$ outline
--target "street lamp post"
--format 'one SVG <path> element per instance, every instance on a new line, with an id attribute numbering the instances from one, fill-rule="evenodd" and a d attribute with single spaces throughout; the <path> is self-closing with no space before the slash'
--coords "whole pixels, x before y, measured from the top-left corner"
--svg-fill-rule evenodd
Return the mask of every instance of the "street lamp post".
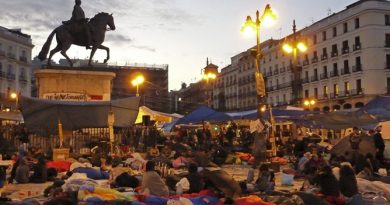
<path id="1" fill-rule="evenodd" d="M 310 112 L 311 106 L 312 106 L 316 104 L 316 101 L 313 99 L 306 99 L 304 102 L 304 106 L 308 107 L 308 108 Z"/>
<path id="2" fill-rule="evenodd" d="M 265 95 L 266 95 L 264 79 L 260 69 L 260 62 L 262 55 L 260 45 L 260 28 L 263 23 L 267 26 L 270 26 L 277 19 L 277 15 L 273 12 L 269 4 L 267 4 L 264 11 L 263 15 L 260 16 L 260 13 L 257 9 L 256 14 L 256 21 L 254 22 L 251 17 L 252 16 L 248 16 L 245 23 L 241 30 L 242 31 L 247 34 L 253 33 L 253 29 L 256 31 L 256 55 L 255 59 L 256 69 L 255 75 L 258 99 L 257 111 L 258 117 L 261 121 L 263 118 L 262 113 L 262 109 L 265 103 Z"/>
<path id="3" fill-rule="evenodd" d="M 256 32 L 256 51 L 255 62 L 256 68 L 255 75 L 257 95 L 258 100 L 257 111 L 257 115 L 262 124 L 265 124 L 263 118 L 263 112 L 267 109 L 265 95 L 266 97 L 266 92 L 264 80 L 260 67 L 260 62 L 262 55 L 260 45 L 260 29 L 262 24 L 269 26 L 277 19 L 277 15 L 272 10 L 268 3 L 265 8 L 264 12 L 261 16 L 258 10 L 256 12 L 256 21 L 254 22 L 250 16 L 248 16 L 244 25 L 241 30 L 242 31 L 247 34 L 252 34 L 254 29 Z M 257 166 L 261 159 L 260 158 L 264 157 L 265 150 L 263 150 L 265 145 L 264 139 L 267 139 L 263 135 L 264 133 L 257 132 L 255 138 L 253 154 L 254 154 L 256 159 L 255 166 Z M 273 127 L 273 119 L 270 119 L 271 124 L 271 128 L 269 136 L 269 141 L 274 140 Z M 272 142 L 272 148 L 274 152 L 276 148 Z M 269 112 L 272 112 L 271 108 Z M 270 117 L 272 118 L 272 113 Z"/>
<path id="4" fill-rule="evenodd" d="M 211 80 L 215 80 L 216 78 L 217 77 L 215 73 L 206 73 L 206 71 L 203 75 L 203 79 L 206 81 L 207 97 L 206 95 L 207 99 L 207 103 L 206 101 L 208 107 L 211 107 L 210 103 L 211 99 L 211 93 L 210 95 L 211 90 L 212 90 L 210 86 L 210 82 Z"/>
<path id="5" fill-rule="evenodd" d="M 143 75 L 139 75 L 135 77 L 131 82 L 132 85 L 136 87 L 136 95 L 138 98 L 139 94 L 139 87 L 145 80 L 144 76 Z"/>
<path id="6" fill-rule="evenodd" d="M 293 22 L 293 38 L 291 42 L 285 42 L 283 46 L 283 51 L 289 54 L 293 53 L 293 59 L 291 67 L 291 69 L 293 73 L 293 78 L 292 87 L 293 95 L 295 102 L 294 104 L 297 104 L 302 95 L 301 96 L 302 90 L 302 85 L 301 81 L 300 70 L 298 66 L 297 65 L 297 55 L 298 51 L 302 52 L 306 52 L 307 48 L 307 47 L 304 42 L 300 41 L 297 39 L 296 32 L 296 28 L 295 19 Z"/>
<path id="7" fill-rule="evenodd" d="M 18 94 L 14 92 L 10 94 L 10 98 L 15 100 L 15 111 L 17 111 L 18 110 L 19 98 Z"/>

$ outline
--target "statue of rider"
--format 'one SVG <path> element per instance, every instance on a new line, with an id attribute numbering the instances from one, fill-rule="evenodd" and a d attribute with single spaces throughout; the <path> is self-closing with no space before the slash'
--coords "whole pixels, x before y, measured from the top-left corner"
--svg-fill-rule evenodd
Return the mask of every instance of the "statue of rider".
<path id="1" fill-rule="evenodd" d="M 85 14 L 82 8 L 81 7 L 81 0 L 75 0 L 75 5 L 73 10 L 71 19 L 68 21 L 63 22 L 63 24 L 68 25 L 74 23 L 81 26 L 83 28 L 81 29 L 85 35 L 86 39 L 86 48 L 89 49 L 90 49 L 90 45 L 92 44 L 91 40 L 91 36 L 90 31 L 87 24 L 88 20 L 88 19 L 85 18 Z"/>

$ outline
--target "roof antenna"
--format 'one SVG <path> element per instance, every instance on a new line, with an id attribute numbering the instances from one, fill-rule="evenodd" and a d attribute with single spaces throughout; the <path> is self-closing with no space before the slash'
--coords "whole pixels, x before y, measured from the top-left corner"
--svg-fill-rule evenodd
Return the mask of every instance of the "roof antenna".
<path id="1" fill-rule="evenodd" d="M 210 65 L 209 64 L 209 60 L 207 56 L 206 66 Z"/>
<path id="2" fill-rule="evenodd" d="M 329 7 L 327 10 L 327 16 L 330 16 L 332 13 L 332 11 Z"/>

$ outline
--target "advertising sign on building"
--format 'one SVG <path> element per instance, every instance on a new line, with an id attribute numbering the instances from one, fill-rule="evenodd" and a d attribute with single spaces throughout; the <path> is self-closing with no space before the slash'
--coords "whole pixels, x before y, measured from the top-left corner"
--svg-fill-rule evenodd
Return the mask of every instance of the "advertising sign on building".
<path id="1" fill-rule="evenodd" d="M 103 96 L 99 95 L 89 95 L 85 93 L 45 93 L 44 95 L 43 93 L 43 98 L 49 100 L 69 101 L 99 101 L 103 100 Z"/>

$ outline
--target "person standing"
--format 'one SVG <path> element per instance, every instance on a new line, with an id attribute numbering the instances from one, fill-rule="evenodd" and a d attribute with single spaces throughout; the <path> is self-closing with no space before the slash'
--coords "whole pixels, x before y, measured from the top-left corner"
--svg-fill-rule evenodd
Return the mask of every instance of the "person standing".
<path id="1" fill-rule="evenodd" d="M 375 134 L 373 135 L 375 147 L 376 149 L 376 154 L 375 156 L 377 160 L 381 163 L 383 162 L 384 158 L 384 156 L 385 144 L 381 133 L 382 127 L 380 124 L 377 128 L 376 126 Z"/>
<path id="2" fill-rule="evenodd" d="M 349 139 L 350 145 L 353 151 L 356 153 L 359 151 L 359 147 L 362 140 L 361 137 L 360 133 L 359 128 L 355 127 L 354 126 L 353 131 L 349 136 Z"/>

